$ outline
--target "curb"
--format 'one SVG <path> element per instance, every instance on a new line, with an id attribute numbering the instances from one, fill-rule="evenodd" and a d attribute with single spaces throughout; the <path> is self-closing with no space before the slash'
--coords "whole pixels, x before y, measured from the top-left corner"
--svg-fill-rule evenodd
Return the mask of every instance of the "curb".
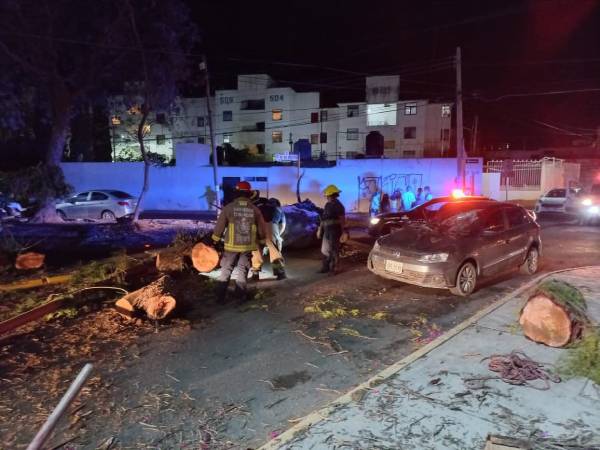
<path id="1" fill-rule="evenodd" d="M 275 438 L 261 446 L 256 450 L 274 450 L 294 439 L 297 434 L 326 419 L 331 414 L 341 407 L 349 404 L 354 401 L 354 397 L 362 398 L 362 391 L 369 389 L 381 383 L 406 367 L 435 349 L 478 321 L 529 289 L 543 279 L 556 274 L 577 270 L 593 268 L 600 268 L 600 265 L 563 269 L 541 274 L 487 307 L 481 310 L 434 340 L 390 366 L 331 402 L 327 405 L 310 413 L 299 422 Z"/>

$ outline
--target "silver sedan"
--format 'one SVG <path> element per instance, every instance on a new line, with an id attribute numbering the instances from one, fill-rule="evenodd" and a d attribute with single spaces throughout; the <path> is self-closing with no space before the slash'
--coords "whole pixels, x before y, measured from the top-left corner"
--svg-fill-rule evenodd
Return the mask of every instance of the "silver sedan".
<path id="1" fill-rule="evenodd" d="M 57 204 L 56 207 L 57 214 L 64 220 L 73 219 L 90 219 L 97 220 L 112 221 L 132 215 L 137 204 L 137 199 L 128 193 L 116 190 L 92 190 L 79 193 Z"/>

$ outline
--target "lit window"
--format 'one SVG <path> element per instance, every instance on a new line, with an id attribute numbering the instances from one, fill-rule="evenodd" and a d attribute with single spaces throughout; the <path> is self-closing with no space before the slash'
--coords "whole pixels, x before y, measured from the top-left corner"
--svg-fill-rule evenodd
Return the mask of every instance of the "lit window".
<path id="1" fill-rule="evenodd" d="M 319 144 L 319 134 L 311 134 L 310 137 L 311 144 Z"/>
<path id="2" fill-rule="evenodd" d="M 151 125 L 149 124 L 145 124 L 143 127 L 143 133 L 146 134 L 150 133 L 151 129 Z"/>
<path id="3" fill-rule="evenodd" d="M 405 115 L 416 115 L 417 113 L 417 104 L 415 103 L 408 103 L 406 104 L 405 105 Z"/>
<path id="4" fill-rule="evenodd" d="M 205 144 L 205 136 L 199 136 L 197 140 L 197 143 L 200 144 Z"/>
<path id="5" fill-rule="evenodd" d="M 205 120 L 203 116 L 198 116 L 197 119 L 197 127 L 204 127 L 205 125 Z"/>
<path id="6" fill-rule="evenodd" d="M 159 124 L 165 124 L 166 122 L 166 118 L 164 113 L 157 113 L 156 116 L 156 122 Z"/>
<path id="7" fill-rule="evenodd" d="M 367 106 L 367 126 L 377 126 L 396 125 L 397 111 L 397 104 L 371 104 Z"/>
<path id="8" fill-rule="evenodd" d="M 327 143 L 327 134 L 326 132 L 322 132 L 321 134 L 320 132 L 320 142 L 323 143 Z"/>
<path id="9" fill-rule="evenodd" d="M 157 135 L 156 137 L 156 141 L 157 145 L 164 145 L 166 140 L 165 137 L 165 135 Z"/>
<path id="10" fill-rule="evenodd" d="M 416 139 L 416 127 L 404 127 L 404 139 Z"/>
<path id="11" fill-rule="evenodd" d="M 311 123 L 318 123 L 319 121 L 319 113 L 317 112 L 312 112 L 311 115 Z"/>
<path id="12" fill-rule="evenodd" d="M 232 111 L 223 111 L 223 121 L 232 121 L 232 115 L 233 117 Z"/>
<path id="13" fill-rule="evenodd" d="M 359 105 L 348 105 L 347 108 L 347 117 L 358 117 L 359 113 Z"/>
<path id="14" fill-rule="evenodd" d="M 272 110 L 272 120 L 275 121 L 281 121 L 282 119 L 282 110 L 280 109 L 276 109 Z"/>
<path id="15" fill-rule="evenodd" d="M 231 142 L 232 134 L 230 133 L 225 133 L 223 136 L 223 143 L 229 143 Z"/>
<path id="16" fill-rule="evenodd" d="M 282 131 L 273 131 L 272 134 L 272 142 L 275 143 L 282 143 L 283 141 L 283 135 Z"/>
<path id="17" fill-rule="evenodd" d="M 321 111 L 320 116 L 320 121 L 323 122 L 327 122 L 328 118 L 328 111 L 324 110 L 325 111 Z"/>
<path id="18" fill-rule="evenodd" d="M 347 134 L 346 139 L 349 140 L 358 140 L 359 138 L 359 129 L 357 128 L 350 128 L 348 129 L 347 130 Z"/>
<path id="19" fill-rule="evenodd" d="M 450 105 L 442 105 L 441 110 L 441 117 L 450 117 L 451 115 L 451 109 Z"/>
<path id="20" fill-rule="evenodd" d="M 395 149 L 395 140 L 385 140 L 384 143 L 384 149 L 389 150 L 391 150 Z"/>
<path id="21" fill-rule="evenodd" d="M 119 125 L 121 124 L 121 120 L 120 116 L 116 115 L 111 117 L 111 121 L 112 125 Z"/>
<path id="22" fill-rule="evenodd" d="M 450 129 L 446 128 L 442 128 L 444 129 L 441 129 L 441 140 L 444 141 L 449 141 L 450 139 Z"/>

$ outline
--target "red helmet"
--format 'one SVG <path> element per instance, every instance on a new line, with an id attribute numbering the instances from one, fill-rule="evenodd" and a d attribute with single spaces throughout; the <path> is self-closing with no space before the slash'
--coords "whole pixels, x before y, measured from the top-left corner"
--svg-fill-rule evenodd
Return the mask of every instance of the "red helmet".
<path id="1" fill-rule="evenodd" d="M 249 182 L 245 181 L 241 181 L 236 184 L 236 190 L 241 191 L 251 191 L 251 186 Z"/>

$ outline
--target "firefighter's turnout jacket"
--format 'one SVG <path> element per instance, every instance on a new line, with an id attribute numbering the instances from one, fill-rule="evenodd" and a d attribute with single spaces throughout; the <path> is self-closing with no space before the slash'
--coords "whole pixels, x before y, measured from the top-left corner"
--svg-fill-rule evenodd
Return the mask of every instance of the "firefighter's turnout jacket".
<path id="1" fill-rule="evenodd" d="M 265 224 L 260 211 L 249 199 L 241 197 L 234 200 L 223 208 L 219 216 L 212 235 L 212 240 L 218 242 L 226 229 L 224 248 L 225 251 L 241 253 L 253 251 L 258 249 L 258 244 L 264 244 L 266 235 L 265 228 Z"/>

